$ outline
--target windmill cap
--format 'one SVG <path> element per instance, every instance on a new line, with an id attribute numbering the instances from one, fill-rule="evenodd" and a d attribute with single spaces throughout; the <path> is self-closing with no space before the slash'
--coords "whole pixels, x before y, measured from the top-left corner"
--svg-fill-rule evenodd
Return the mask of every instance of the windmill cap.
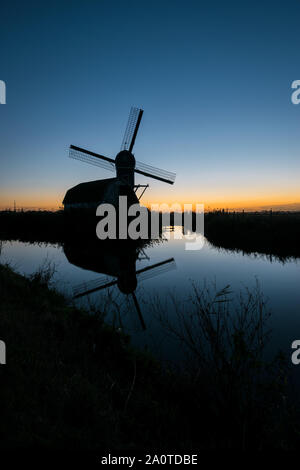
<path id="1" fill-rule="evenodd" d="M 117 154 L 115 161 L 115 165 L 120 168 L 122 167 L 127 168 L 135 168 L 135 164 L 136 162 L 134 157 L 132 153 L 127 150 L 123 150 Z"/>
<path id="2" fill-rule="evenodd" d="M 118 278 L 117 284 L 120 291 L 125 294 L 129 294 L 135 291 L 135 290 L 137 286 L 137 281 L 135 273 L 133 275 L 129 273 L 125 273 Z"/>

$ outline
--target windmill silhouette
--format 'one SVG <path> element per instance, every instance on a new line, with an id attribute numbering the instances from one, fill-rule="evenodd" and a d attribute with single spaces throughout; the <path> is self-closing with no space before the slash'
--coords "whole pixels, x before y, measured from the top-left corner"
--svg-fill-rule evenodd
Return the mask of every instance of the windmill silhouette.
<path id="1" fill-rule="evenodd" d="M 138 283 L 167 272 L 176 268 L 175 259 L 171 258 L 165 260 L 137 270 L 135 261 L 147 258 L 142 246 L 138 246 L 134 243 L 125 241 L 122 243 L 118 242 L 109 244 L 100 240 L 87 244 L 83 244 L 75 240 L 71 242 L 64 243 L 64 252 L 69 262 L 81 268 L 105 274 L 93 280 L 79 284 L 73 288 L 73 294 L 75 299 L 115 286 L 117 286 L 122 293 L 132 298 L 140 321 L 143 329 L 147 328 L 146 327 L 135 291 L 137 287 Z M 142 253 L 145 258 L 140 258 Z"/>
<path id="2" fill-rule="evenodd" d="M 135 142 L 143 114 L 143 110 L 138 108 L 133 107 L 131 110 L 121 148 L 115 159 L 72 145 L 70 146 L 69 157 L 112 171 L 116 172 L 116 178 L 106 179 L 82 183 L 68 190 L 63 201 L 63 204 L 66 211 L 81 210 L 93 210 L 101 203 L 105 202 L 118 206 L 119 196 L 127 195 L 129 204 L 138 203 L 145 191 L 149 185 L 135 185 L 135 173 L 170 184 L 174 183 L 176 175 L 168 171 L 157 168 L 147 164 L 136 161 L 132 152 Z M 137 196 L 137 190 L 142 189 L 141 195 Z"/>

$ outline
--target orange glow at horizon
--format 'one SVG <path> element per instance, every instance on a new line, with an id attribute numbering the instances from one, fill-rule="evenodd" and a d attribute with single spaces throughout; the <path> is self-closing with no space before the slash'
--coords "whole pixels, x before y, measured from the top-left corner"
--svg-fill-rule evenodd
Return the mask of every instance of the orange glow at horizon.
<path id="1" fill-rule="evenodd" d="M 151 209 L 151 204 L 166 204 L 170 207 L 174 204 L 179 204 L 182 206 L 185 204 L 204 204 L 205 210 L 226 209 L 232 210 L 243 209 L 248 210 L 268 208 L 285 207 L 291 206 L 293 210 L 300 210 L 300 197 L 299 193 L 295 194 L 284 195 L 266 194 L 255 197 L 248 195 L 235 195 L 217 196 L 207 195 L 207 197 L 197 198 L 183 194 L 177 196 L 176 192 L 171 196 L 166 192 L 158 197 L 156 190 L 151 198 L 150 192 L 141 199 L 141 204 Z M 62 207 L 63 194 L 58 196 L 55 194 L 45 194 L 41 193 L 34 195 L 15 193 L 15 198 L 1 195 L 0 209 L 13 209 L 15 200 L 17 209 L 25 208 L 56 210 Z"/>
<path id="2" fill-rule="evenodd" d="M 143 200 L 142 204 L 150 209 L 152 204 L 166 204 L 170 206 L 174 204 L 184 205 L 185 204 L 192 204 L 194 208 L 196 204 L 204 204 L 205 210 L 228 209 L 253 209 L 267 207 L 272 208 L 278 206 L 297 206 L 297 210 L 300 210 L 300 196 L 294 198 L 273 196 L 268 197 L 262 198 L 227 198 L 199 200 L 185 198 L 173 200 L 151 199 Z"/>

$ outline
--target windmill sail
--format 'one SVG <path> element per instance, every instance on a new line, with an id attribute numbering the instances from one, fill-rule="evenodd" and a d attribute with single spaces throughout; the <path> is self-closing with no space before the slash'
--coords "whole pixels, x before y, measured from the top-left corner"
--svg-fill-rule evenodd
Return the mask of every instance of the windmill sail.
<path id="1" fill-rule="evenodd" d="M 78 298 L 115 285 L 117 284 L 117 279 L 112 279 L 106 276 L 101 277 L 87 282 L 82 283 L 78 285 L 73 288 L 73 297 Z M 170 258 L 166 260 L 149 266 L 147 266 L 135 272 L 139 281 L 143 281 L 164 273 L 171 270 L 176 269 L 176 264 L 174 258 Z"/>
<path id="2" fill-rule="evenodd" d="M 71 145 L 69 151 L 69 157 L 75 159 L 106 169 L 110 171 L 115 171 L 115 160 L 104 156 L 73 145 Z"/>
<path id="3" fill-rule="evenodd" d="M 99 278 L 85 283 L 80 284 L 73 288 L 73 298 L 76 299 L 92 293 L 97 292 L 106 288 L 111 287 L 116 285 L 118 281 L 116 278 L 111 280 L 107 276 L 103 276 Z M 139 281 L 143 281 L 171 270 L 176 268 L 174 257 L 166 260 L 141 269 L 135 272 Z M 141 309 L 134 291 L 131 292 L 131 293 L 137 313 L 143 329 L 145 330 L 146 326 L 142 314 Z"/>
<path id="4" fill-rule="evenodd" d="M 95 292 L 106 288 L 111 287 L 118 283 L 117 282 L 117 278 L 112 280 L 106 276 L 102 277 L 80 284 L 73 288 L 73 298 L 75 299 Z"/>
<path id="5" fill-rule="evenodd" d="M 111 171 L 115 171 L 115 160 L 97 153 L 72 145 L 71 144 L 69 152 L 70 157 L 105 169 Z M 133 148 L 143 113 L 142 109 L 132 107 L 130 113 L 121 149 L 131 152 Z M 174 184 L 176 176 L 176 174 L 162 169 L 157 168 L 147 164 L 136 161 L 134 172 L 169 184 Z"/>
<path id="6" fill-rule="evenodd" d="M 159 180 L 169 184 L 174 184 L 176 176 L 176 174 L 165 170 L 154 167 L 150 165 L 139 162 L 136 162 L 136 166 L 134 171 L 139 174 Z"/>
<path id="7" fill-rule="evenodd" d="M 174 258 L 170 258 L 166 260 L 155 264 L 150 266 L 146 266 L 146 267 L 139 270 L 136 273 L 138 277 L 138 282 L 143 281 L 152 278 L 156 276 L 170 271 L 176 269 L 176 264 Z"/>
<path id="8" fill-rule="evenodd" d="M 137 298 L 134 291 L 133 293 L 132 291 L 132 296 L 135 306 L 140 322 L 142 326 L 143 330 L 146 330 L 146 325 L 144 320 L 143 317 L 139 304 Z"/>
<path id="9" fill-rule="evenodd" d="M 121 150 L 129 150 L 131 153 L 133 148 L 139 127 L 142 118 L 143 112 L 143 110 L 138 108 L 132 107 L 130 113 L 127 125 L 122 143 Z"/>
<path id="10" fill-rule="evenodd" d="M 69 157 L 75 159 L 100 167 L 110 171 L 115 171 L 115 160 L 105 156 L 84 149 L 71 144 L 69 152 Z M 166 171 L 141 162 L 136 162 L 135 172 L 144 176 L 149 177 L 165 182 L 169 184 L 173 184 L 176 178 L 176 174 L 171 172 Z"/>

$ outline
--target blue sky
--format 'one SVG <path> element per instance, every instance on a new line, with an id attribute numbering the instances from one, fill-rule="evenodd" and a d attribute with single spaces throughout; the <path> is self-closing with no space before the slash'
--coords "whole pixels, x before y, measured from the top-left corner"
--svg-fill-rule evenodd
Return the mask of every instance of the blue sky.
<path id="1" fill-rule="evenodd" d="M 135 155 L 138 160 L 178 173 L 174 187 L 141 178 L 137 181 L 152 184 L 144 202 L 200 202 L 212 207 L 243 207 L 300 203 L 299 177 L 300 173 L 299 145 L 300 107 L 291 103 L 291 82 L 300 78 L 299 51 L 299 25 L 300 3 L 296 1 L 207 2 L 191 1 L 115 1 L 11 2 L 1 8 L 0 52 L 1 56 L 0 78 L 7 84 L 7 104 L 0 107 L 1 206 L 12 206 L 15 198 L 19 206 L 54 207 L 60 204 L 66 190 L 78 182 L 113 176 L 105 171 L 67 158 L 67 149 L 71 143 L 113 157 L 119 150 L 131 105 L 142 107 L 145 111 L 135 147 Z"/>

